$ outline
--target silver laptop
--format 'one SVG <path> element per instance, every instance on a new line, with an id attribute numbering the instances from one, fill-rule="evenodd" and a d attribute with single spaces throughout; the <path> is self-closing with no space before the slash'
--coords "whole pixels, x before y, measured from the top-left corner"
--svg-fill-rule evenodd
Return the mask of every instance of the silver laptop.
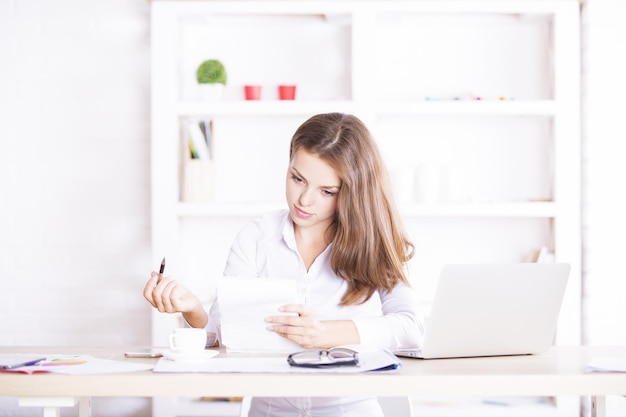
<path id="1" fill-rule="evenodd" d="M 394 350 L 395 355 L 425 359 L 532 354 L 542 353 L 552 345 L 571 265 L 563 263 L 520 263 L 516 264 L 483 264 L 449 265 L 442 268 L 430 314 L 425 323 L 423 345 L 421 349 Z"/>

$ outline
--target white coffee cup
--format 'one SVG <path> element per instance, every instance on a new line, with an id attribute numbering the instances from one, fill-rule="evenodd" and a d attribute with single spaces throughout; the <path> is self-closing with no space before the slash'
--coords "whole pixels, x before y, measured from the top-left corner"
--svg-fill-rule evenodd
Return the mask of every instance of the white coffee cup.
<path id="1" fill-rule="evenodd" d="M 176 328 L 169 336 L 169 347 L 173 352 L 181 354 L 197 354 L 202 352 L 206 348 L 207 336 L 205 329 L 199 328 Z"/>

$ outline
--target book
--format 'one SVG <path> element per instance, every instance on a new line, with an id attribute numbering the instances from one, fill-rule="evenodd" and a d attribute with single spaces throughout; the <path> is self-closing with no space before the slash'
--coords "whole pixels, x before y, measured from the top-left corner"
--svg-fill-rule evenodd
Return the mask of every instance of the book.
<path id="1" fill-rule="evenodd" d="M 207 145 L 209 152 L 210 157 L 212 160 L 214 156 L 214 152 L 212 144 L 213 128 L 213 120 L 202 120 L 199 124 L 204 136 L 205 141 Z"/>
<path id="2" fill-rule="evenodd" d="M 190 153 L 190 158 L 193 159 L 199 159 L 198 153 L 197 152 L 194 147 L 193 142 L 191 139 L 191 137 L 189 137 L 188 140 L 188 145 Z"/>
<path id="3" fill-rule="evenodd" d="M 190 142 L 193 148 L 191 149 L 192 155 L 197 154 L 197 158 L 193 158 L 195 159 L 210 160 L 211 158 L 210 150 L 205 137 L 200 126 L 199 122 L 195 121 L 187 123 L 187 129 L 189 134 Z"/>

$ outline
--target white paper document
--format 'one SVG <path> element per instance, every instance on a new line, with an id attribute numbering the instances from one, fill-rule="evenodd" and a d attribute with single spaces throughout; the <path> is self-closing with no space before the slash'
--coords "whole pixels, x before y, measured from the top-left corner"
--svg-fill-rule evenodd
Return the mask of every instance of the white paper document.
<path id="1" fill-rule="evenodd" d="M 296 280 L 285 279 L 251 278 L 228 277 L 220 280 L 218 284 L 217 295 L 219 302 L 222 344 L 226 347 L 229 352 L 237 351 L 278 352 L 291 352 L 301 349 L 300 346 L 267 329 L 269 323 L 265 322 L 266 317 L 292 313 L 280 313 L 279 308 L 286 304 L 298 303 Z"/>
<path id="2" fill-rule="evenodd" d="M 626 358 L 622 357 L 595 357 L 587 364 L 586 369 L 587 371 L 598 372 L 626 372 Z"/>
<path id="3" fill-rule="evenodd" d="M 90 355 L 69 355 L 47 354 L 41 354 L 44 360 L 35 365 L 20 367 L 11 371 L 30 374 L 44 372 L 72 375 L 83 375 L 100 374 L 121 373 L 151 370 L 155 366 L 152 364 L 141 363 L 130 361 L 123 361 L 97 358 Z"/>
<path id="4" fill-rule="evenodd" d="M 293 367 L 288 364 L 286 355 L 282 356 L 262 357 L 218 357 L 198 363 L 191 363 L 177 362 L 164 358 L 160 358 L 154 369 L 154 372 L 184 373 L 188 372 L 195 373 L 357 373 L 373 371 L 387 371 L 401 368 L 401 361 L 390 352 L 386 350 L 367 350 L 359 353 L 359 366 L 346 366 L 327 368 L 313 368 Z"/>

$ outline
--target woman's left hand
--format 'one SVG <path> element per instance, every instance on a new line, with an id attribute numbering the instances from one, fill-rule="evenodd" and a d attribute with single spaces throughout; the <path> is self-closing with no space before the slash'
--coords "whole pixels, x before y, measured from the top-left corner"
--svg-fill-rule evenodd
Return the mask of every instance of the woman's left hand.
<path id="1" fill-rule="evenodd" d="M 281 311 L 285 313 L 296 313 L 294 314 L 277 315 L 266 318 L 266 322 L 271 323 L 268 327 L 268 330 L 272 331 L 298 344 L 304 348 L 329 348 L 343 344 L 359 343 L 358 332 L 354 323 L 350 320 L 328 321 L 322 321 L 317 318 L 315 311 L 306 305 L 298 304 L 288 304 L 281 307 Z"/>
<path id="2" fill-rule="evenodd" d="M 325 326 L 316 316 L 315 311 L 309 307 L 301 304 L 289 304 L 281 307 L 281 311 L 285 313 L 296 313 L 273 316 L 266 318 L 266 322 L 271 323 L 268 327 L 268 330 L 273 331 L 305 348 L 322 347 L 322 341 Z"/>

